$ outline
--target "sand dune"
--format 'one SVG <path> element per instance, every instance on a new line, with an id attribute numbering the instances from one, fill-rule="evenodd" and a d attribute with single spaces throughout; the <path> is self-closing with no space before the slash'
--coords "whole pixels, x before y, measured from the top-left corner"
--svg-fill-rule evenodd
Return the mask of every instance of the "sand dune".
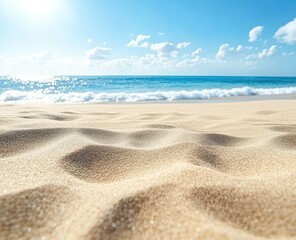
<path id="1" fill-rule="evenodd" d="M 267 101 L 232 103 L 136 104 L 62 105 L 2 105 L 0 112 L 0 239 L 296 239 L 296 100 L 269 100 Z"/>

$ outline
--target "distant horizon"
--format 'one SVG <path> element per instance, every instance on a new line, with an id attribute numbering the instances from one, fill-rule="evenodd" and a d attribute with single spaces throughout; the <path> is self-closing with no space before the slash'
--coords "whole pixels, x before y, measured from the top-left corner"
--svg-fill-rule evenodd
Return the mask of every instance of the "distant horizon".
<path id="1" fill-rule="evenodd" d="M 165 76 L 172 77 L 241 77 L 268 78 L 296 78 L 296 75 L 291 76 L 279 75 L 197 75 L 191 74 L 193 75 L 169 74 L 92 74 L 80 75 L 62 74 L 59 74 L 55 75 L 42 76 L 34 75 L 30 76 L 35 78 L 42 77 L 46 78 L 63 77 L 109 77 L 107 76 L 113 77 L 117 77 L 115 76 L 121 77 L 126 76 L 137 77 L 146 77 L 144 76 L 151 77 L 167 77 Z M 17 76 L 17 74 L 13 75 L 9 74 L 11 75 L 0 75 L 0 79 L 2 77 L 23 78 L 21 77 L 26 78 L 31 77 L 26 75 L 21 76 Z"/>

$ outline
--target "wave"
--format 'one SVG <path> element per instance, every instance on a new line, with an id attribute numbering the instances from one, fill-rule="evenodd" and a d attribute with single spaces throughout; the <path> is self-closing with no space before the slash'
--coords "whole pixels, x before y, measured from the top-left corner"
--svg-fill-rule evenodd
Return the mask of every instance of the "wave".
<path id="1" fill-rule="evenodd" d="M 241 87 L 242 88 L 222 89 L 217 88 L 215 89 L 209 89 L 186 91 L 188 90 L 174 91 L 157 91 L 133 93 L 127 92 L 103 92 L 99 93 L 89 92 L 77 92 L 49 94 L 42 91 L 25 91 L 9 90 L 0 94 L 0 102 L 19 102 L 23 103 L 32 102 L 57 103 L 88 103 L 111 102 L 130 102 L 153 101 L 159 101 L 161 100 L 166 101 L 189 100 L 207 99 L 240 96 L 267 95 L 275 95 L 296 94 L 296 87 L 270 88 L 263 88 Z"/>

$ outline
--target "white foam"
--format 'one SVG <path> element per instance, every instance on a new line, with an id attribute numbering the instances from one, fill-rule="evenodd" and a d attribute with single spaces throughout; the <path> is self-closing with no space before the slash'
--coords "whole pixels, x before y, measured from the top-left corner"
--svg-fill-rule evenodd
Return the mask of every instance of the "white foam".
<path id="1" fill-rule="evenodd" d="M 264 95 L 275 95 L 296 94 L 296 87 L 272 88 L 263 88 L 241 87 L 243 88 L 221 89 L 208 89 L 188 91 L 184 90 L 180 91 L 160 91 L 136 93 L 120 92 L 114 93 L 104 92 L 100 93 L 86 92 L 81 93 L 77 92 L 66 93 L 48 94 L 41 91 L 21 91 L 11 90 L 3 92 L 0 96 L 0 102 L 19 102 L 23 103 L 34 102 L 57 103 L 85 103 L 108 102 L 129 102 L 152 101 L 164 100 L 168 101 L 181 100 L 192 100 L 216 98 L 239 96 Z"/>

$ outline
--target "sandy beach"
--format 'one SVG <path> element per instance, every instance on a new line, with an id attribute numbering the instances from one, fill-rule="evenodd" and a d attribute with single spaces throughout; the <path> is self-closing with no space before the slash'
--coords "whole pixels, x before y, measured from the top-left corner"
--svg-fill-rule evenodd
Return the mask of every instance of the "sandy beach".
<path id="1" fill-rule="evenodd" d="M 171 239 L 296 239 L 296 100 L 267 100 L 265 101 L 213 103 L 134 104 L 24 105 L 0 105 L 0 239 Z"/>

